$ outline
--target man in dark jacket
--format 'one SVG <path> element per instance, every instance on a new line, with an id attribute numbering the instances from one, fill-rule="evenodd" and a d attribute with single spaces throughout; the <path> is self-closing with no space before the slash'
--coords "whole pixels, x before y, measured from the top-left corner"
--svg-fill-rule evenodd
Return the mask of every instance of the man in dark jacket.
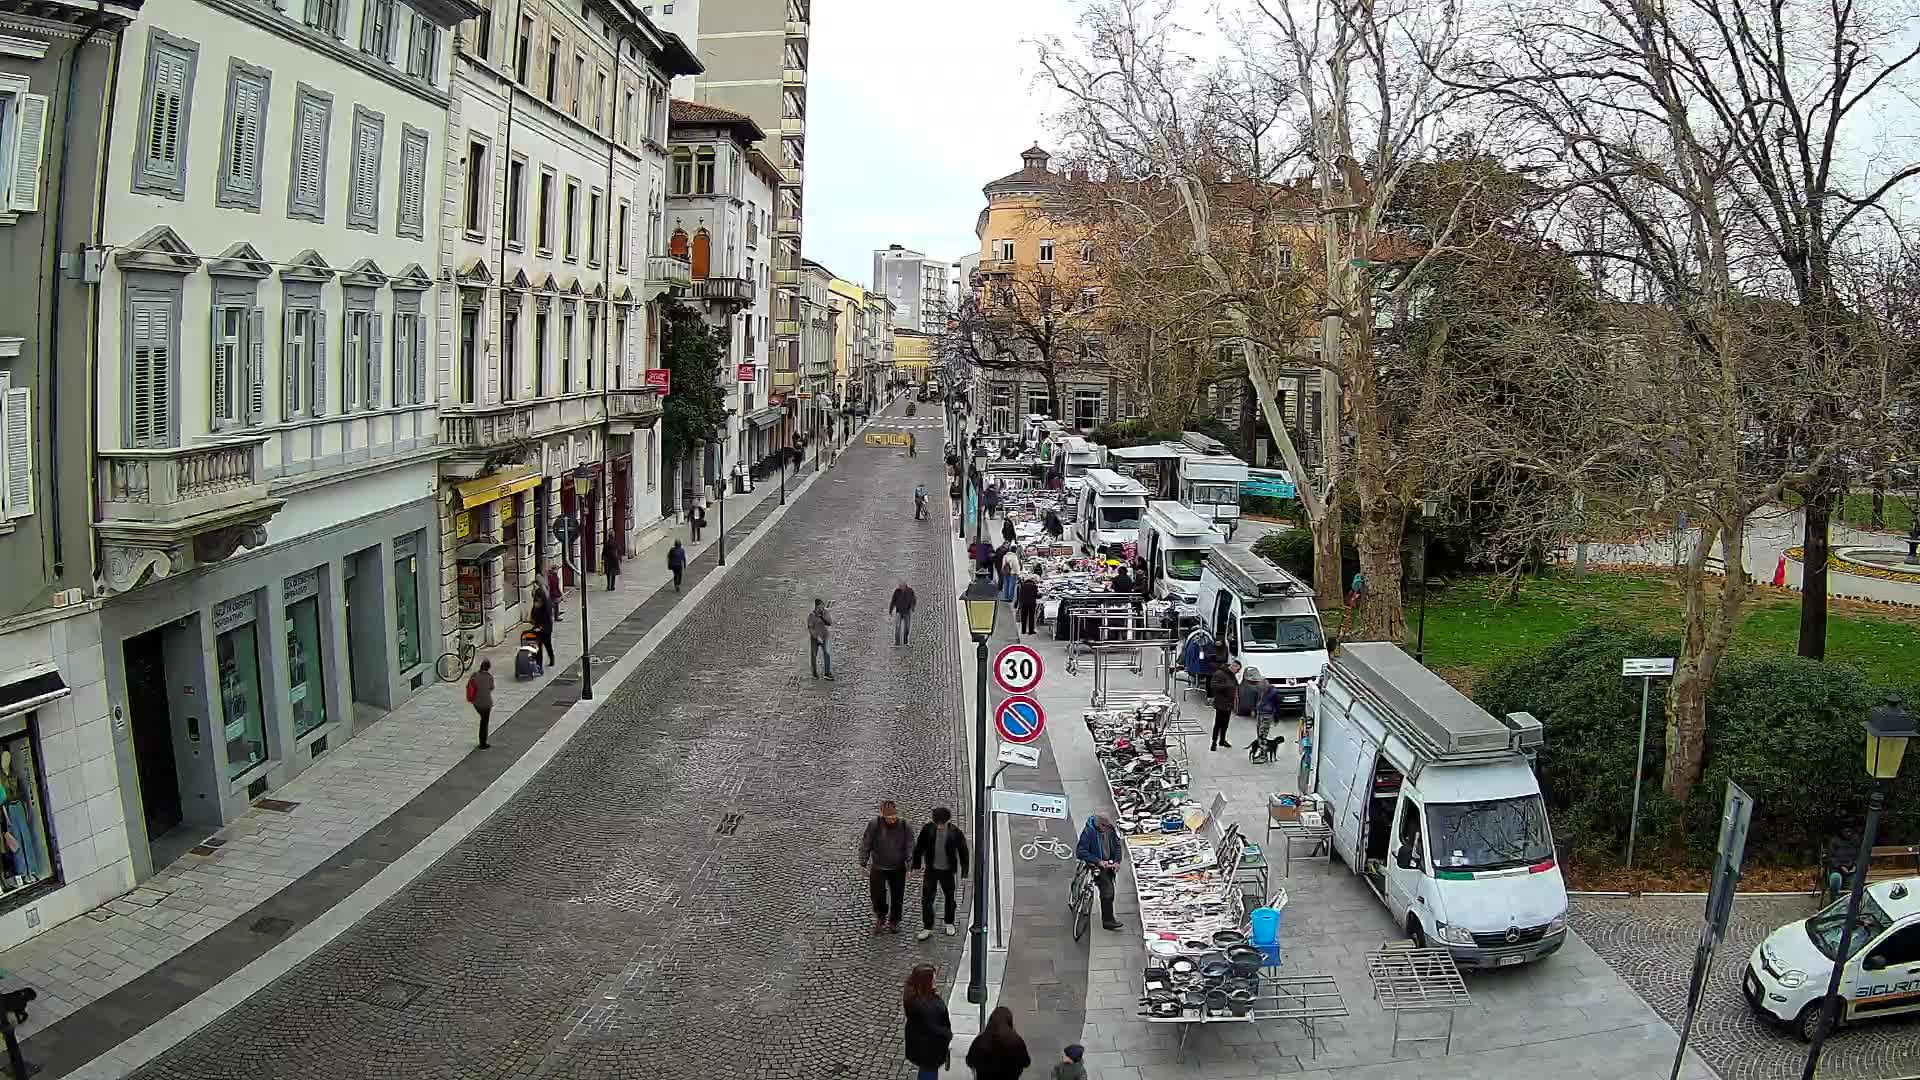
<path id="1" fill-rule="evenodd" d="M 610 534 L 604 541 L 601 554 L 607 581 L 607 591 L 613 591 L 617 585 L 617 578 L 621 570 L 622 551 L 618 540 Z"/>
<path id="2" fill-rule="evenodd" d="M 1103 929 L 1118 931 L 1124 928 L 1113 913 L 1116 872 L 1125 853 L 1125 846 L 1109 818 L 1097 815 L 1088 818 L 1076 846 L 1075 853 L 1077 860 L 1092 869 L 1100 898 Z"/>
<path id="3" fill-rule="evenodd" d="M 667 562 L 672 575 L 676 593 L 680 592 L 687 559 L 685 549 L 679 540 L 675 539 L 667 555 Z"/>
<path id="4" fill-rule="evenodd" d="M 1208 693 L 1214 707 L 1215 717 L 1210 750 L 1216 750 L 1221 747 L 1232 748 L 1226 741 L 1228 728 L 1240 689 L 1237 675 L 1238 663 L 1230 663 L 1215 668 L 1208 681 Z"/>
<path id="5" fill-rule="evenodd" d="M 923 928 L 915 937 L 923 941 L 932 936 L 935 891 L 944 893 L 944 933 L 949 937 L 955 935 L 956 897 L 956 877 L 967 877 L 969 870 L 969 850 L 965 836 L 951 820 L 951 811 L 945 807 L 936 807 L 931 813 L 931 821 L 921 829 L 913 850 L 911 865 L 916 870 L 925 867 L 922 892 Z"/>
<path id="6" fill-rule="evenodd" d="M 906 645 L 909 639 L 911 618 L 917 599 L 915 592 L 907 582 L 901 580 L 893 592 L 888 605 L 888 612 L 894 616 L 895 645 Z"/>
<path id="7" fill-rule="evenodd" d="M 1016 606 L 1019 616 L 1022 636 L 1036 634 L 1036 625 L 1041 602 L 1039 579 L 1035 576 L 1029 575 L 1022 578 L 1016 589 Z"/>
<path id="8" fill-rule="evenodd" d="M 875 915 L 874 933 L 890 932 L 897 933 L 903 905 L 905 876 L 912 855 L 914 836 L 909 826 L 899 818 L 896 802 L 887 799 L 881 803 L 879 816 L 868 825 L 861 839 L 859 853 L 860 867 L 868 872 L 871 901 Z"/>

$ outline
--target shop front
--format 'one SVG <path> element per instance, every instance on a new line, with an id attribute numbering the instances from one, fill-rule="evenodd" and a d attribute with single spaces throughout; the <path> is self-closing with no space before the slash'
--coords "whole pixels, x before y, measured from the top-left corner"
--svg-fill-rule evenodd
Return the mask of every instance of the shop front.
<path id="1" fill-rule="evenodd" d="M 452 483 L 449 501 L 451 528 L 446 545 L 452 557 L 456 599 L 454 624 L 478 647 L 495 645 L 512 638 L 520 620 L 520 605 L 530 583 L 528 571 L 534 560 L 534 549 L 524 527 L 529 511 L 538 507 L 534 492 L 544 478 L 533 468 L 515 466 L 473 479 Z"/>
<path id="2" fill-rule="evenodd" d="M 113 706 L 113 747 L 121 774 L 139 779 L 121 792 L 135 875 L 144 878 L 247 809 L 251 800 L 282 785 L 353 734 L 357 710 L 389 710 L 432 681 L 432 662 L 438 655 L 435 613 L 440 604 L 435 506 L 425 501 L 261 549 L 181 579 L 165 579 L 117 597 L 100 612 L 106 695 Z"/>

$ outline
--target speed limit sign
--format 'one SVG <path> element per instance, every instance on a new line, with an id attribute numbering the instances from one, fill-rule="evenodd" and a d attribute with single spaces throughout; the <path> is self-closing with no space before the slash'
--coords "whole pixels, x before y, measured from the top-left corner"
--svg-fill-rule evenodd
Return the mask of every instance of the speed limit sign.
<path id="1" fill-rule="evenodd" d="M 1035 650 L 1022 644 L 1011 644 L 1000 649 L 994 657 L 992 670 L 996 684 L 1006 693 L 1023 694 L 1035 689 L 1040 683 L 1043 670 L 1041 659 Z"/>

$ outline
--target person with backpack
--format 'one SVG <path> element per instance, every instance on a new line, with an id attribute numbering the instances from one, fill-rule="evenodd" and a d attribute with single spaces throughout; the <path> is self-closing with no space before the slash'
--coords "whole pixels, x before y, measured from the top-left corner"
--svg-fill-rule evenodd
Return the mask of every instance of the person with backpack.
<path id="1" fill-rule="evenodd" d="M 676 538 L 667 554 L 667 564 L 672 574 L 674 587 L 677 594 L 682 591 L 683 578 L 687 562 L 686 551 L 680 540 Z"/>
<path id="2" fill-rule="evenodd" d="M 873 933 L 897 933 L 903 907 L 905 879 L 915 840 L 913 830 L 899 817 L 896 801 L 884 799 L 879 808 L 879 815 L 869 823 L 860 841 L 859 866 L 868 873 L 871 902 L 875 917 Z"/>
<path id="3" fill-rule="evenodd" d="M 493 708 L 494 678 L 491 672 L 491 659 L 482 659 L 478 668 L 470 678 L 466 687 L 466 698 L 477 714 L 479 726 L 478 749 L 490 749 L 489 736 L 490 714 Z"/>

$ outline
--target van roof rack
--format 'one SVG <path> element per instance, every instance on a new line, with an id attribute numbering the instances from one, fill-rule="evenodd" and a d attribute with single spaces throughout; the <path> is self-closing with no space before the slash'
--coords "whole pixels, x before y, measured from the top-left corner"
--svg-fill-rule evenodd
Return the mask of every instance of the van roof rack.
<path id="1" fill-rule="evenodd" d="M 1515 752 L 1528 753 L 1538 749 L 1544 740 L 1540 722 L 1529 714 L 1519 712 L 1500 719 L 1487 712 L 1391 642 L 1342 643 L 1329 666 L 1360 699 L 1368 700 L 1389 730 L 1409 745 L 1423 764 L 1432 761 L 1452 762 L 1505 757 Z"/>
<path id="2" fill-rule="evenodd" d="M 1254 552 L 1250 545 L 1219 544 L 1212 547 L 1206 557 L 1206 565 L 1212 567 L 1218 575 L 1244 594 L 1264 597 L 1309 595 L 1312 591 L 1301 580 Z"/>

